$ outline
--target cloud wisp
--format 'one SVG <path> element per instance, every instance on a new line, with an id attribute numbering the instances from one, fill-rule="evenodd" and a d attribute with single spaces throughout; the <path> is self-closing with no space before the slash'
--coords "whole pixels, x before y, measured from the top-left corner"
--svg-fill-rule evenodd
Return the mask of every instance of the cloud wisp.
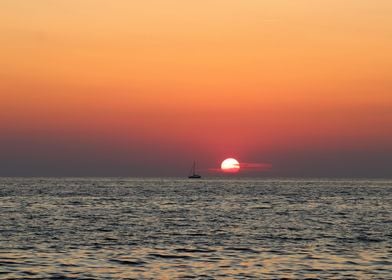
<path id="1" fill-rule="evenodd" d="M 270 171 L 272 168 L 272 164 L 266 163 L 245 163 L 241 162 L 240 165 L 240 169 L 243 171 Z"/>
<path id="2" fill-rule="evenodd" d="M 239 172 L 266 172 L 271 170 L 272 168 L 272 164 L 268 163 L 260 163 L 240 162 L 239 164 L 240 170 L 239 168 Z M 223 170 L 220 168 L 208 168 L 207 171 L 211 173 L 223 173 Z"/>

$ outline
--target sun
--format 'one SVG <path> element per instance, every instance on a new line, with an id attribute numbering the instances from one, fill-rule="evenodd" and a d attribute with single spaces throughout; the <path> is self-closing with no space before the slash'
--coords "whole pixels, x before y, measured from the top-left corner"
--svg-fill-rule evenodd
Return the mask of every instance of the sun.
<path id="1" fill-rule="evenodd" d="M 236 159 L 232 158 L 226 158 L 221 164 L 221 169 L 223 172 L 230 173 L 235 173 L 239 172 L 240 168 L 240 164 L 239 163 Z"/>

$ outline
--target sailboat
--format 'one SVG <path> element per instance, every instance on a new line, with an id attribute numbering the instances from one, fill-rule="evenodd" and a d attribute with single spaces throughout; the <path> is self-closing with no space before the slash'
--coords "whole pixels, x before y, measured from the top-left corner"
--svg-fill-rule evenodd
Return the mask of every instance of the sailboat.
<path id="1" fill-rule="evenodd" d="M 188 176 L 188 178 L 193 179 L 197 179 L 201 178 L 201 175 L 198 175 L 196 172 L 196 162 L 194 161 L 192 166 L 190 174 L 192 174 Z"/>

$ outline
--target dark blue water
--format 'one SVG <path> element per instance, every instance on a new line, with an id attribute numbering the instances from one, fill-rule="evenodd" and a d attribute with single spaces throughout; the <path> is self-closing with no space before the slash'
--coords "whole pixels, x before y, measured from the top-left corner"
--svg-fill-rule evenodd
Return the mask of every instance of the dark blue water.
<path id="1" fill-rule="evenodd" d="M 382 180 L 217 180 L 148 179 L 98 178 L 80 179 L 2 178 L 0 182 L 0 279 L 239 279 L 299 279 L 310 278 L 327 279 L 392 279 L 392 181 Z"/>

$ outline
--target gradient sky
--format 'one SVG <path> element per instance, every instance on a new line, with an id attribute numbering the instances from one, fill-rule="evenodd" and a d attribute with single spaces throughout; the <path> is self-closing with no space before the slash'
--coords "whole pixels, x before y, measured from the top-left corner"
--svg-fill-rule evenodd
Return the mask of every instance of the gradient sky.
<path id="1" fill-rule="evenodd" d="M 198 160 L 202 173 L 209 169 L 218 168 L 225 157 L 235 157 L 242 163 L 265 163 L 273 165 L 270 171 L 249 171 L 242 174 L 253 176 L 334 177 L 392 177 L 392 0 L 216 0 L 203 1 L 165 0 L 128 1 L 72 0 L 56 1 L 48 0 L 0 0 L 0 176 L 186 176 L 194 158 Z"/>

